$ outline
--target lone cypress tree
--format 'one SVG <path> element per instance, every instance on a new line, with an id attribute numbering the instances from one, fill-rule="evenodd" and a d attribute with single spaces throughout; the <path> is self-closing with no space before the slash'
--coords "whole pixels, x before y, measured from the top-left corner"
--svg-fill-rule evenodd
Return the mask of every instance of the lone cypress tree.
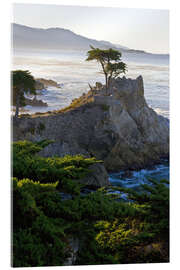
<path id="1" fill-rule="evenodd" d="M 16 71 L 12 71 L 12 88 L 13 94 L 12 92 L 13 103 L 16 107 L 15 117 L 18 118 L 19 112 L 19 107 L 24 106 L 25 106 L 25 99 L 24 94 L 27 93 L 33 94 L 36 95 L 35 84 L 35 80 L 34 78 L 29 71 L 17 70 Z"/>
<path id="2" fill-rule="evenodd" d="M 86 60 L 86 61 L 90 61 L 95 60 L 101 64 L 102 70 L 105 76 L 106 90 L 109 88 L 110 84 L 112 78 L 116 78 L 119 74 L 124 73 L 127 71 L 127 65 L 123 62 L 121 60 L 121 56 L 122 56 L 121 52 L 113 49 L 112 48 L 108 49 L 104 50 L 106 49 L 93 48 L 95 47 L 91 46 L 91 50 L 88 51 L 88 57 Z"/>

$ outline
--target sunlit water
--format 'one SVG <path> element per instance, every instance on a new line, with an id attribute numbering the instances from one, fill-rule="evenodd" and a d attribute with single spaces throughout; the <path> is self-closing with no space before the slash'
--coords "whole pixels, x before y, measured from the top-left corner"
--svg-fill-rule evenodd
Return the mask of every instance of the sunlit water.
<path id="1" fill-rule="evenodd" d="M 89 62 L 85 61 L 87 56 L 85 52 L 66 51 L 52 52 L 30 52 L 16 51 L 13 55 L 13 69 L 17 69 L 30 70 L 32 74 L 37 78 L 53 79 L 61 84 L 61 88 L 49 87 L 48 89 L 40 91 L 41 94 L 36 97 L 48 103 L 48 107 L 36 107 L 26 106 L 25 109 L 28 113 L 37 112 L 42 112 L 60 109 L 70 104 L 73 99 L 89 91 L 88 82 L 92 85 L 97 81 L 104 83 L 104 76 L 100 72 L 100 66 L 95 62 Z M 135 78 L 142 74 L 144 81 L 145 98 L 148 104 L 151 107 L 160 114 L 168 118 L 169 118 L 169 56 L 163 55 L 124 53 L 122 57 L 122 60 L 127 63 L 128 71 L 125 77 Z M 146 169 L 132 172 L 128 175 L 122 171 L 118 173 L 110 175 L 110 181 L 112 185 L 116 185 L 126 187 L 137 189 L 141 184 L 146 183 L 148 178 L 163 179 L 169 179 L 169 166 L 168 162 L 164 162 L 161 164 L 157 165 L 151 170 Z"/>
<path id="2" fill-rule="evenodd" d="M 104 77 L 100 70 L 100 66 L 95 62 L 88 62 L 84 60 L 87 58 L 86 52 L 68 51 L 62 51 L 34 52 L 16 51 L 13 55 L 13 69 L 19 69 L 30 70 L 36 78 L 43 77 L 41 78 L 53 79 L 61 84 L 61 89 L 53 87 L 49 87 L 48 89 L 43 91 L 43 95 L 37 97 L 48 103 L 48 107 L 36 107 L 26 106 L 25 109 L 29 110 L 28 113 L 40 111 L 43 112 L 62 108 L 70 104 L 73 98 L 79 97 L 84 92 L 86 93 L 89 89 L 88 83 L 93 84 L 97 81 L 104 83 Z M 144 80 L 145 96 L 148 104 L 159 113 L 169 118 L 169 56 L 163 55 L 124 53 L 122 56 L 122 60 L 127 63 L 128 68 L 128 72 L 126 73 L 126 77 L 135 78 L 142 74 Z"/>

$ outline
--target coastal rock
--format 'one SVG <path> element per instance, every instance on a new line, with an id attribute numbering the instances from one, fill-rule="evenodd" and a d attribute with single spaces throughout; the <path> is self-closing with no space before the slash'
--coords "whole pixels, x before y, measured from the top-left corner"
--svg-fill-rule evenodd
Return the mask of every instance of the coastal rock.
<path id="1" fill-rule="evenodd" d="M 106 91 L 105 87 L 97 84 L 88 93 L 73 101 L 71 105 L 63 110 L 54 112 L 50 114 L 38 114 L 18 119 L 18 124 L 14 124 L 13 132 L 14 140 L 21 140 L 25 139 L 34 140 L 50 139 L 56 141 L 41 153 L 46 156 L 51 156 L 55 155 L 62 156 L 66 154 L 82 154 L 88 157 L 93 156 L 100 160 L 104 161 L 105 166 L 108 171 L 117 171 L 123 169 L 138 169 L 158 162 L 163 157 L 168 157 L 169 151 L 169 120 L 159 115 L 151 108 L 147 104 L 144 97 L 144 92 L 143 79 L 140 75 L 137 79 L 118 78 L 112 81 L 111 87 Z M 34 126 L 33 133 L 28 130 L 28 126 Z M 44 126 L 44 130 L 39 130 L 39 125 Z"/>
<path id="2" fill-rule="evenodd" d="M 86 184 L 86 186 L 91 186 L 97 188 L 97 187 L 101 187 L 110 185 L 109 181 L 109 177 L 107 172 L 103 164 L 99 163 L 94 163 L 96 164 L 90 165 L 88 169 L 91 171 L 85 178 L 80 180 L 80 183 L 84 184 L 85 182 Z"/>
<path id="3" fill-rule="evenodd" d="M 45 89 L 45 86 L 40 80 L 36 79 L 35 82 L 35 89 L 37 90 L 41 90 Z"/>
<path id="4" fill-rule="evenodd" d="M 36 88 L 39 90 L 43 89 L 50 86 L 53 86 L 57 88 L 61 88 L 59 84 L 55 81 L 50 79 L 49 80 L 47 79 L 41 78 L 37 78 L 36 81 L 37 85 L 42 86 L 44 87 L 42 88 Z"/>

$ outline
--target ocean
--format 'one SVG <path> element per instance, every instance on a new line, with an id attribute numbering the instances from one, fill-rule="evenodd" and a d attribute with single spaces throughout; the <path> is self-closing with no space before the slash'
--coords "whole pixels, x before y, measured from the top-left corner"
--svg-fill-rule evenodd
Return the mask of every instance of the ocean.
<path id="1" fill-rule="evenodd" d="M 73 99 L 78 97 L 89 90 L 88 82 L 92 85 L 97 81 L 104 83 L 104 76 L 101 72 L 101 67 L 96 61 L 90 62 L 84 61 L 87 57 L 86 52 L 72 51 L 28 51 L 16 50 L 13 54 L 12 69 L 18 69 L 29 70 L 35 78 L 41 78 L 52 79 L 58 82 L 61 86 L 61 88 L 49 87 L 48 89 L 41 91 L 41 94 L 36 97 L 48 103 L 48 107 L 35 107 L 27 106 L 24 108 L 27 113 L 43 112 L 60 109 L 70 104 Z M 142 74 L 144 81 L 145 98 L 148 104 L 151 107 L 160 114 L 168 118 L 169 118 L 169 55 L 161 55 L 138 53 L 122 53 L 122 61 L 127 62 L 128 71 L 124 76 L 131 78 L 135 78 Z"/>
<path id="2" fill-rule="evenodd" d="M 16 50 L 13 54 L 12 69 L 16 69 L 29 70 L 35 78 L 42 78 L 55 80 L 60 84 L 61 88 L 51 87 L 41 91 L 37 98 L 42 100 L 48 103 L 48 107 L 35 107 L 27 106 L 23 109 L 26 113 L 43 112 L 60 109 L 66 107 L 71 103 L 72 99 L 76 98 L 89 91 L 88 83 L 94 85 L 96 81 L 104 83 L 104 76 L 101 72 L 100 67 L 97 62 L 88 62 L 84 60 L 87 58 L 86 52 L 68 51 L 21 51 Z M 122 53 L 122 61 L 127 62 L 128 71 L 124 76 L 131 78 L 135 78 L 141 75 L 143 76 L 144 84 L 145 97 L 148 104 L 151 107 L 158 113 L 169 119 L 169 55 L 161 55 L 138 53 Z M 126 187 L 130 187 L 136 189 L 142 184 L 146 182 L 148 178 L 163 179 L 169 179 L 169 165 L 168 161 L 162 161 L 161 164 L 157 165 L 150 169 L 145 168 L 145 169 L 138 171 L 133 171 L 129 173 L 123 171 L 114 174 L 110 174 L 109 178 L 112 185 L 118 185 Z"/>

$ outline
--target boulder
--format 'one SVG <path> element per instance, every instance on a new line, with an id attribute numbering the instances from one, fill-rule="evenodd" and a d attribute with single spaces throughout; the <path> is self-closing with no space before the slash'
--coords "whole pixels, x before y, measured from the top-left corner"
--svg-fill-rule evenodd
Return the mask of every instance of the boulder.
<path id="1" fill-rule="evenodd" d="M 89 166 L 90 173 L 83 179 L 82 178 L 79 182 L 83 184 L 85 183 L 86 185 L 92 187 L 97 188 L 110 185 L 109 178 L 108 174 L 103 164 L 99 163 L 95 163 L 95 164 Z"/>

